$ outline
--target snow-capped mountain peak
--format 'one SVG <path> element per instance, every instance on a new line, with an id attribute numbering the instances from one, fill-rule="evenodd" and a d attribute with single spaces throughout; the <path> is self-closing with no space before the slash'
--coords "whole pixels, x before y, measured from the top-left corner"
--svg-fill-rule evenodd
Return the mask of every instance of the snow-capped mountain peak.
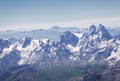
<path id="1" fill-rule="evenodd" d="M 88 33 L 91 35 L 97 34 L 97 27 L 95 25 L 91 25 L 88 29 Z"/>

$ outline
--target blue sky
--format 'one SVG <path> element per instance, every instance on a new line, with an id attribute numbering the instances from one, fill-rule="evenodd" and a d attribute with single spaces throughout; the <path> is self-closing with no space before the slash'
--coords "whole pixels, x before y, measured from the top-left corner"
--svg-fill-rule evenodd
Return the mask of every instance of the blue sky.
<path id="1" fill-rule="evenodd" d="M 117 18 L 117 22 L 120 22 L 119 21 L 120 15 L 120 0 L 0 0 L 0 26 L 1 28 L 7 26 L 5 27 L 12 26 L 18 26 L 33 25 L 43 25 L 50 24 L 52 25 L 47 25 L 46 27 L 48 26 L 55 25 L 65 24 L 65 22 L 70 22 L 70 24 L 73 20 L 73 22 L 78 21 L 81 23 L 82 22 L 91 20 L 95 21 L 97 19 L 103 19 L 108 18 L 106 19 L 110 20 L 110 18 L 115 19 Z M 94 22 L 90 23 L 93 24 L 94 24 Z M 116 27 L 119 24 L 117 23 Z M 116 22 L 114 23 L 113 21 L 113 24 L 115 24 Z M 19 28 L 21 27 L 16 27 Z M 100 23 L 102 23 L 101 21 Z M 65 26 L 67 26 L 66 24 Z M 77 24 L 76 26 L 78 26 Z M 28 27 L 30 26 L 26 26 Z"/>

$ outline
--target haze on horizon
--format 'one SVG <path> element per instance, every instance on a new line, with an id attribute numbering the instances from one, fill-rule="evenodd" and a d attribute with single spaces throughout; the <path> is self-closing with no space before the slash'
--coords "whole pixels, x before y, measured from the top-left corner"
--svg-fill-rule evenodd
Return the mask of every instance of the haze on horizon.
<path id="1" fill-rule="evenodd" d="M 120 4 L 120 0 L 0 0 L 0 30 L 11 29 L 32 29 L 37 28 L 35 29 L 41 28 L 46 29 L 52 27 L 50 26 L 55 26 L 68 27 L 70 26 L 75 27 L 73 26 L 80 27 L 86 27 L 92 24 L 102 24 L 106 26 L 113 27 L 120 27 Z"/>

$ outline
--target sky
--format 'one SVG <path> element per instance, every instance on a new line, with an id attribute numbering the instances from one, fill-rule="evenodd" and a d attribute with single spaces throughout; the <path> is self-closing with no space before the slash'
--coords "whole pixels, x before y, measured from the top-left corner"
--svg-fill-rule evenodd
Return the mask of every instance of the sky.
<path id="1" fill-rule="evenodd" d="M 74 26 L 81 27 L 85 27 L 92 24 L 102 24 L 108 26 L 120 26 L 120 0 L 0 0 L 0 30 L 9 29 L 24 29 L 24 28 L 28 29 L 41 28 L 45 28 L 45 29 L 55 25 L 58 26 L 65 27 Z"/>

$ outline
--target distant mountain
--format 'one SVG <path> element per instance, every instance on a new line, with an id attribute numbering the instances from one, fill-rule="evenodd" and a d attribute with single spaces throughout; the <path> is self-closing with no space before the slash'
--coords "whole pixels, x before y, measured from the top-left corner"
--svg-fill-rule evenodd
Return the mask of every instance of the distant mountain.
<path id="1" fill-rule="evenodd" d="M 12 36 L 13 37 L 17 39 L 28 37 L 28 36 L 33 38 L 36 39 L 43 39 L 47 38 L 51 40 L 59 40 L 59 36 L 65 32 L 66 31 L 79 32 L 83 33 L 81 32 L 85 31 L 85 28 L 79 28 L 73 27 L 65 28 L 61 28 L 57 26 L 53 26 L 52 28 L 48 29 L 44 30 L 46 29 L 38 29 L 29 31 L 25 30 L 27 31 L 13 30 L 0 31 L 0 38 L 4 39 L 8 39 L 7 38 Z"/>
<path id="2" fill-rule="evenodd" d="M 86 28 L 69 27 L 63 28 L 56 26 L 51 27 L 53 28 L 48 29 L 44 30 L 46 29 L 38 29 L 29 31 L 25 30 L 24 31 L 22 30 L 23 31 L 17 30 L 12 30 L 0 31 L 0 38 L 5 39 L 10 38 L 8 37 L 13 37 L 17 39 L 28 37 L 28 36 L 33 38 L 36 39 L 43 39 L 47 38 L 51 40 L 56 40 L 54 41 L 59 40 L 59 36 L 65 32 L 67 31 L 74 32 L 84 33 L 85 30 L 86 32 Z M 114 27 L 116 28 L 112 27 L 107 27 L 107 29 L 111 35 L 111 36 L 115 36 L 118 35 L 120 31 L 120 27 Z"/>

